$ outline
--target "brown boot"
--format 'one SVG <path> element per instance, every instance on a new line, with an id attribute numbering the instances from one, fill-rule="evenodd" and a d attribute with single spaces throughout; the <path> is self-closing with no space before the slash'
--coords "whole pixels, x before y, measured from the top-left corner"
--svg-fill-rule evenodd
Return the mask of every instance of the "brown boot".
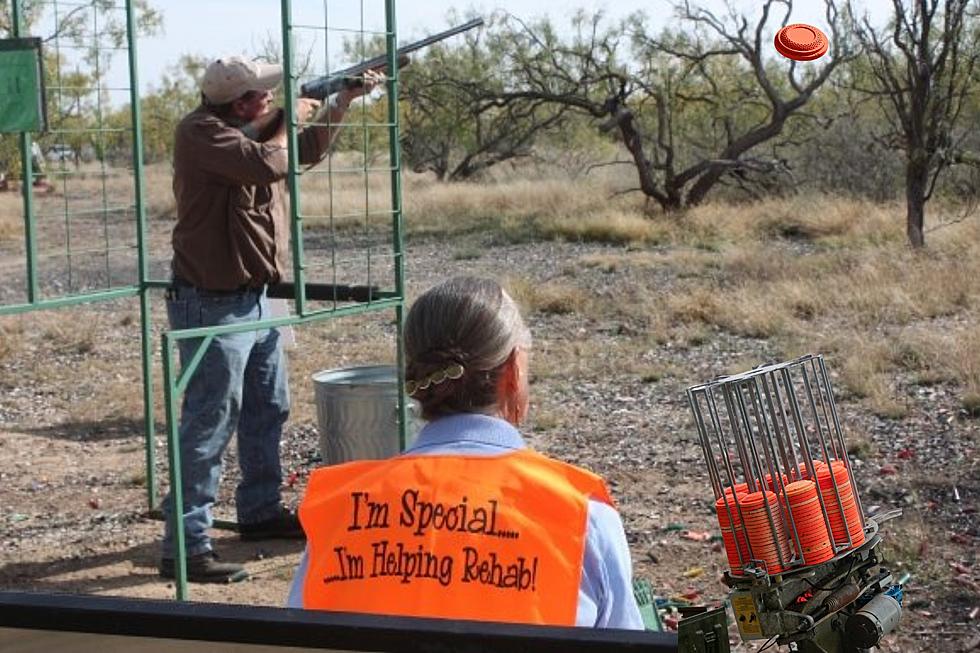
<path id="1" fill-rule="evenodd" d="M 219 562 L 217 553 L 209 551 L 187 558 L 187 578 L 188 582 L 205 583 L 231 583 L 245 580 L 249 575 L 243 565 L 235 563 Z M 172 579 L 176 578 L 175 559 L 162 558 L 159 567 L 160 574 L 163 578 Z"/>
<path id="2" fill-rule="evenodd" d="M 240 523 L 238 527 L 240 539 L 244 541 L 250 541 L 272 539 L 305 539 L 306 537 L 298 517 L 296 513 L 283 507 L 280 513 L 274 517 L 260 522 L 246 524 Z"/>

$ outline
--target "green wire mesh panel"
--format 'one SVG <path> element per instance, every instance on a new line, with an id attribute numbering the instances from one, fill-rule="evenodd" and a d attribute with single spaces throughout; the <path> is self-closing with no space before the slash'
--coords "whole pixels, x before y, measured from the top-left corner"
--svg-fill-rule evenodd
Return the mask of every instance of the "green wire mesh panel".
<path id="1" fill-rule="evenodd" d="M 345 115 L 332 154 L 315 167 L 297 166 L 290 182 L 298 191 L 293 204 L 294 219 L 301 227 L 301 266 L 294 266 L 294 277 L 304 276 L 307 283 L 341 286 L 367 286 L 376 289 L 376 297 L 402 296 L 399 267 L 401 259 L 400 189 L 398 185 L 397 120 L 388 94 L 377 90 L 360 101 L 355 101 Z M 287 30 L 292 36 L 292 90 L 297 95 L 303 84 L 371 57 L 386 54 L 394 42 L 394 2 L 382 0 L 362 0 L 358 2 L 292 3 Z M 341 304 L 331 301 L 311 303 L 310 311 L 332 310 Z"/>
<path id="2" fill-rule="evenodd" d="M 127 70 L 131 38 L 127 28 L 132 17 L 127 2 L 42 0 L 30 3 L 31 31 L 46 36 L 43 48 L 48 132 L 29 135 L 20 153 L 19 169 L 7 172 L 20 178 L 29 169 L 27 194 L 22 211 L 26 217 L 16 234 L 11 226 L 0 240 L 0 271 L 4 279 L 0 293 L 0 310 L 32 307 L 77 298 L 97 299 L 122 289 L 139 289 L 137 194 L 133 142 L 135 129 L 130 111 L 132 74 Z M 12 141 L 24 138 L 5 134 L 1 146 L 9 153 Z M 16 0 L 15 11 L 25 12 L 23 0 Z M 4 197 L 4 210 L 12 204 Z"/>

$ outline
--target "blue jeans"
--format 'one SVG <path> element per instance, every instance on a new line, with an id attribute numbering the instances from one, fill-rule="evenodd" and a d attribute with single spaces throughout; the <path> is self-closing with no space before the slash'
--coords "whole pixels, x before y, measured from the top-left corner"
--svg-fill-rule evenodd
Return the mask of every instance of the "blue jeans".
<path id="1" fill-rule="evenodd" d="M 212 510 L 221 474 L 222 456 L 234 431 L 238 431 L 238 456 L 242 479 L 235 491 L 238 523 L 255 523 L 277 516 L 281 509 L 281 469 L 279 447 L 282 429 L 289 412 L 287 368 L 279 332 L 273 328 L 218 336 L 214 338 L 188 384 L 183 399 L 179 430 L 186 553 L 191 556 L 211 551 L 211 544 L 207 532 L 213 522 Z M 167 309 L 171 329 L 180 329 L 246 323 L 269 317 L 268 301 L 263 290 L 247 290 L 225 294 L 211 293 L 188 287 L 179 287 L 168 292 Z M 163 543 L 163 557 L 175 558 L 173 502 L 169 493 L 163 504 L 166 525 Z M 181 367 L 186 366 L 194 355 L 200 339 L 179 340 Z"/>

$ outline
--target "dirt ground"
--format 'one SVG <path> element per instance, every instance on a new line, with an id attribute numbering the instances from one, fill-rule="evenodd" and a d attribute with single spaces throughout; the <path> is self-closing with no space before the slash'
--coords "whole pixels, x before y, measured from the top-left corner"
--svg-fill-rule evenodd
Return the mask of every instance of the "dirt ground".
<path id="1" fill-rule="evenodd" d="M 600 473 L 608 480 L 623 515 L 637 576 L 649 579 L 657 594 L 698 604 L 719 602 L 727 593 L 719 579 L 726 562 L 718 542 L 695 536 L 717 531 L 708 479 L 684 390 L 691 385 L 786 355 L 773 342 L 712 331 L 695 338 L 676 336 L 662 343 L 644 336 L 644 317 L 615 307 L 637 293 L 669 293 L 678 278 L 669 269 L 631 266 L 626 249 L 606 245 L 559 243 L 501 244 L 478 234 L 447 242 L 431 239 L 409 243 L 410 296 L 451 273 L 477 273 L 517 280 L 526 288 L 573 288 L 569 306 L 538 304 L 528 316 L 535 342 L 532 357 L 532 412 L 525 433 L 533 447 Z M 0 319 L 0 465 L 0 589 L 172 598 L 175 586 L 156 575 L 161 522 L 149 517 L 140 403 L 138 315 L 134 301 Z M 876 417 L 858 403 L 840 398 L 838 407 L 866 509 L 902 508 L 905 514 L 884 526 L 885 550 L 896 572 L 910 571 L 902 625 L 883 645 L 884 651 L 980 651 L 978 563 L 979 422 L 961 410 L 950 387 L 917 386 L 898 379 L 898 392 L 911 409 L 901 420 Z M 310 374 L 318 369 L 393 360 L 392 316 L 376 314 L 300 329 L 290 359 L 294 412 L 283 441 L 286 502 L 295 505 L 316 458 L 318 435 Z M 224 586 L 191 586 L 191 600 L 282 606 L 302 545 L 291 542 L 241 543 L 231 531 L 215 531 L 216 548 L 225 559 L 244 562 L 252 575 L 247 582 Z M 234 451 L 229 451 L 217 516 L 233 519 Z M 157 478 L 165 480 L 163 427 L 156 437 Z M 623 259 L 613 268 L 582 264 L 596 255 Z M 156 297 L 155 328 L 162 326 L 162 298 Z M 595 297 L 614 310 L 586 310 Z M 841 361 L 827 360 L 831 373 Z"/>

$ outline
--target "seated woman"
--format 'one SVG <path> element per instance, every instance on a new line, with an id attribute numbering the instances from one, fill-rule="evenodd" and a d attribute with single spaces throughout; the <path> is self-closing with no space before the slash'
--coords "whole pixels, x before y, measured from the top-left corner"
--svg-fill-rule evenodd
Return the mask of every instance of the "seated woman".
<path id="1" fill-rule="evenodd" d="M 405 324 L 406 391 L 420 402 L 427 424 L 405 454 L 387 460 L 352 462 L 314 470 L 298 513 L 309 541 L 290 593 L 289 606 L 351 612 L 567 626 L 643 629 L 642 620 L 632 592 L 631 560 L 622 524 L 602 480 L 590 472 L 530 451 L 517 430 L 528 411 L 528 353 L 531 337 L 512 298 L 493 280 L 464 277 L 443 282 L 424 293 L 411 308 Z"/>

